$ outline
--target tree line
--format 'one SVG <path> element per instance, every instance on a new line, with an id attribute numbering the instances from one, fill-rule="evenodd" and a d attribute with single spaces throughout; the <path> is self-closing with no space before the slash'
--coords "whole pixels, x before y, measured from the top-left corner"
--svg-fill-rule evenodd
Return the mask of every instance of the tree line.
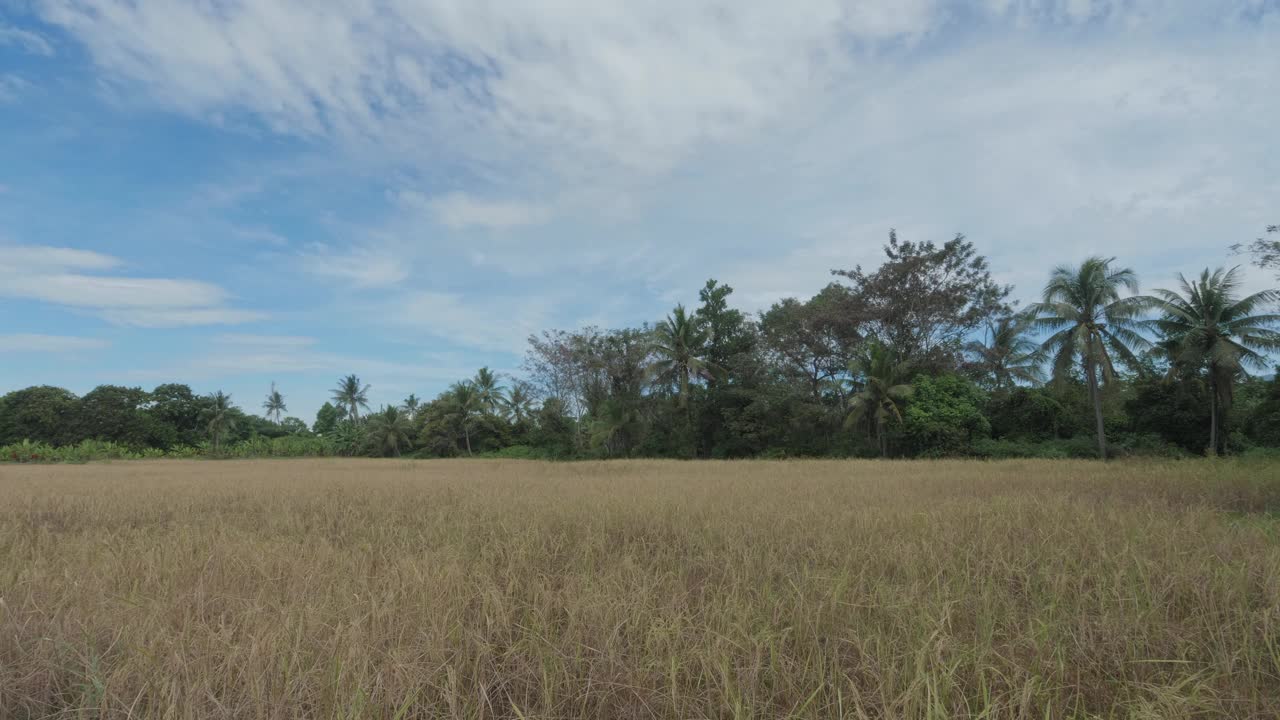
<path id="1" fill-rule="evenodd" d="M 171 452 L 194 447 L 214 456 L 249 447 L 272 453 L 398 456 L 622 457 L 961 456 L 988 457 L 1224 454 L 1280 446 L 1280 380 L 1262 378 L 1280 345 L 1280 292 L 1242 293 L 1239 269 L 1207 269 L 1143 294 L 1136 272 L 1102 256 L 1052 269 L 1037 301 L 1023 308 L 1011 301 L 1012 287 L 994 281 L 987 260 L 963 234 L 942 243 L 902 241 L 891 230 L 879 267 L 831 270 L 832 281 L 810 299 L 785 298 L 753 316 L 729 305 L 733 288 L 709 279 L 692 310 L 678 304 L 662 322 L 618 329 L 548 330 L 532 337 L 519 375 L 500 376 L 485 367 L 428 402 L 411 395 L 401 405 L 370 408 L 369 385 L 354 374 L 340 378 L 311 424 L 287 415 L 285 396 L 272 384 L 257 415 L 244 412 L 223 392 L 198 397 L 187 385 L 167 384 L 151 390 L 104 385 L 81 397 L 54 387 L 28 387 L 0 398 L 0 446 L 25 441 L 55 448 L 90 441 Z M 1280 243 L 1261 239 L 1245 248 L 1262 267 L 1280 267 Z"/>

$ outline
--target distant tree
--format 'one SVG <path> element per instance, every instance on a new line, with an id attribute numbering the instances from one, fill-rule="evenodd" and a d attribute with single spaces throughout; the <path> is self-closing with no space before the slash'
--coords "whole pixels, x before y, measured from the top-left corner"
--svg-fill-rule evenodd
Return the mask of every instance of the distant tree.
<path id="1" fill-rule="evenodd" d="M 760 317 L 760 331 L 769 359 L 791 381 L 803 384 L 815 402 L 821 399 L 825 390 L 837 386 L 833 383 L 846 375 L 849 365 L 856 357 L 862 342 L 857 301 L 846 287 L 831 283 L 806 303 L 789 297 L 776 303 Z"/>
<path id="2" fill-rule="evenodd" d="M 113 442 L 135 448 L 155 447 L 168 448 L 178 442 L 178 433 L 174 427 L 161 421 L 149 412 L 151 395 L 142 389 L 110 385 L 102 385 L 89 392 L 80 399 L 75 428 L 75 439 L 90 439 Z"/>
<path id="3" fill-rule="evenodd" d="M 194 447 L 199 443 L 205 431 L 202 419 L 208 398 L 196 395 L 187 384 L 169 383 L 158 386 L 151 391 L 148 413 L 159 422 L 173 428 L 176 434 L 176 444 Z"/>
<path id="4" fill-rule="evenodd" d="M 407 414 L 399 408 L 392 406 L 385 406 L 379 411 L 369 416 L 367 421 L 366 436 L 371 448 L 379 455 L 399 456 L 402 449 L 409 447 L 413 426 Z"/>
<path id="5" fill-rule="evenodd" d="M 487 367 L 482 367 L 477 373 L 472 382 L 481 409 L 485 412 L 494 413 L 500 408 L 505 388 L 498 384 L 498 376 Z"/>
<path id="6" fill-rule="evenodd" d="M 1174 368 L 1195 371 L 1203 369 L 1207 377 L 1210 409 L 1209 448 L 1214 454 L 1221 450 L 1219 432 L 1222 417 L 1230 411 L 1236 379 L 1247 374 L 1247 368 L 1266 369 L 1269 359 L 1267 354 L 1280 350 L 1280 315 L 1259 313 L 1259 309 L 1280 299 L 1280 294 L 1273 290 L 1263 291 L 1243 297 L 1239 296 L 1240 279 L 1237 268 L 1227 271 L 1219 267 L 1215 272 L 1204 269 L 1198 280 L 1190 281 L 1179 274 L 1180 290 L 1156 289 L 1157 309 L 1163 314 L 1152 323 L 1166 340 L 1172 356 Z"/>
<path id="7" fill-rule="evenodd" d="M 573 426 L 574 422 L 560 399 L 552 397 L 545 400 L 535 416 L 536 423 L 531 435 L 534 444 L 554 457 L 567 457 L 573 455 L 577 434 Z"/>
<path id="8" fill-rule="evenodd" d="M 900 361 L 892 350 L 876 341 L 866 344 L 861 354 L 851 363 L 849 370 L 858 389 L 853 395 L 845 425 L 849 427 L 864 423 L 874 435 L 881 457 L 887 456 L 888 452 L 886 428 L 890 422 L 902 423 L 903 417 L 903 408 L 912 394 L 912 387 L 909 383 L 909 367 Z"/>
<path id="9" fill-rule="evenodd" d="M 851 290 L 872 334 L 894 351 L 902 360 L 918 368 L 947 368 L 955 365 L 965 339 L 987 319 L 1008 312 L 1007 298 L 1012 288 L 997 284 L 991 276 L 986 258 L 979 254 L 973 244 L 960 234 L 939 246 L 931 242 L 900 241 L 893 229 L 885 246 L 886 261 L 872 273 L 859 266 L 852 270 L 832 270 L 832 274 L 849 279 Z"/>
<path id="10" fill-rule="evenodd" d="M 365 454 L 369 447 L 367 432 L 367 423 L 356 421 L 348 418 L 344 418 L 338 421 L 334 429 L 328 436 L 332 441 L 338 454 L 342 456 L 355 456 Z"/>
<path id="11" fill-rule="evenodd" d="M 904 432 L 917 455 L 936 456 L 965 454 L 974 440 L 990 436 L 991 424 L 983 414 L 984 398 L 982 392 L 969 380 L 952 372 L 935 376 L 923 375 L 917 376 L 912 383 L 912 393 L 904 414 Z"/>
<path id="12" fill-rule="evenodd" d="M 66 444 L 74 437 L 75 427 L 78 423 L 79 401 L 76 395 L 65 389 L 49 386 L 34 386 L 12 392 L 0 398 L 0 445 L 28 440 L 56 445 Z"/>
<path id="13" fill-rule="evenodd" d="M 503 405 L 507 418 L 515 425 L 523 425 L 533 416 L 533 398 L 531 389 L 527 383 L 517 382 L 511 387 L 503 401 Z"/>
<path id="14" fill-rule="evenodd" d="M 1134 380 L 1124 404 L 1126 413 L 1129 417 L 1132 431 L 1141 434 L 1155 435 L 1190 452 L 1202 452 L 1206 449 L 1204 429 L 1209 423 L 1210 392 L 1202 378 L 1151 375 Z"/>
<path id="15" fill-rule="evenodd" d="M 984 412 L 992 427 L 992 432 L 995 437 L 1041 441 L 1060 437 L 1066 409 L 1052 394 L 1053 388 L 1037 387 L 1015 387 L 1006 392 L 992 394 L 988 399 Z"/>
<path id="16" fill-rule="evenodd" d="M 712 379 L 722 374 L 722 369 L 706 360 L 701 355 L 705 348 L 706 335 L 688 315 L 682 305 L 677 305 L 672 314 L 655 328 L 652 348 L 656 357 L 653 363 L 654 374 L 661 380 L 671 382 L 678 386 L 678 398 L 681 409 L 688 406 L 689 383 L 692 378 Z"/>
<path id="17" fill-rule="evenodd" d="M 528 338 L 529 346 L 523 366 L 531 384 L 542 398 L 556 398 L 560 409 L 573 419 L 575 445 L 582 441 L 577 431 L 583 424 L 582 419 L 590 410 L 592 389 L 596 384 L 593 363 L 594 350 L 601 341 L 602 334 L 597 328 L 589 327 L 576 332 L 557 330 L 544 331 L 541 335 L 532 335 Z"/>
<path id="18" fill-rule="evenodd" d="M 236 408 L 232 405 L 231 396 L 221 391 L 217 391 L 209 396 L 206 412 L 206 427 L 213 444 L 214 454 L 220 453 L 221 443 L 226 434 L 235 430 L 236 424 Z"/>
<path id="19" fill-rule="evenodd" d="M 1053 332 L 1042 344 L 1042 350 L 1051 358 L 1054 378 L 1062 381 L 1080 363 L 1083 367 L 1095 416 L 1095 430 L 1100 457 L 1107 458 L 1103 408 L 1100 385 L 1113 383 L 1117 376 L 1114 359 L 1118 359 L 1136 368 L 1140 364 L 1133 350 L 1151 344 L 1137 332 L 1142 325 L 1141 317 L 1151 301 L 1141 297 L 1120 297 L 1121 290 L 1138 291 L 1138 279 L 1130 268 L 1112 268 L 1113 258 L 1090 257 L 1078 267 L 1060 266 L 1055 268 L 1043 293 L 1042 301 L 1031 309 L 1037 319 L 1036 326 Z"/>
<path id="20" fill-rule="evenodd" d="M 339 409 L 329 402 L 325 402 L 317 412 L 316 418 L 312 427 L 312 431 L 318 435 L 324 436 L 333 432 L 341 418 Z"/>
<path id="21" fill-rule="evenodd" d="M 279 393 L 274 382 L 271 385 L 271 389 L 262 405 L 265 411 L 266 417 L 279 425 L 282 415 L 287 409 L 283 395 Z"/>
<path id="22" fill-rule="evenodd" d="M 369 408 L 367 394 L 370 388 L 369 384 L 362 384 L 360 380 L 354 373 L 340 379 L 338 386 L 331 391 L 333 401 L 346 411 L 346 417 L 354 421 L 359 421 L 359 408 Z"/>
<path id="23" fill-rule="evenodd" d="M 310 432 L 305 422 L 297 417 L 290 416 L 284 418 L 279 424 L 281 429 L 285 430 L 288 434 L 295 435 L 305 435 Z"/>
<path id="24" fill-rule="evenodd" d="M 1257 402 L 1247 417 L 1247 429 L 1250 437 L 1255 441 L 1272 447 L 1280 446 L 1280 366 L 1273 370 L 1272 377 L 1259 388 L 1261 392 Z"/>
<path id="25" fill-rule="evenodd" d="M 421 406 L 421 401 L 416 395 L 411 393 L 405 400 L 402 407 L 411 420 L 416 419 L 417 414 Z"/>
<path id="26" fill-rule="evenodd" d="M 448 412 L 454 419 L 463 433 L 467 454 L 472 456 L 471 435 L 472 424 L 476 415 L 484 410 L 480 392 L 472 382 L 465 381 L 454 384 L 446 394 L 445 399 L 448 406 Z"/>
<path id="27" fill-rule="evenodd" d="M 1252 256 L 1253 264 L 1260 268 L 1276 271 L 1278 277 L 1280 277 L 1280 240 L 1268 238 L 1258 238 L 1253 242 L 1247 245 L 1241 244 L 1232 245 L 1232 249 L 1238 254 L 1248 254 Z M 1268 234 L 1280 233 L 1280 225 L 1270 225 L 1265 229 Z"/>
<path id="28" fill-rule="evenodd" d="M 971 341 L 964 347 L 968 358 L 968 366 L 982 383 L 994 390 L 1004 390 L 1020 383 L 1035 385 L 1044 381 L 1039 344 L 1030 338 L 1028 332 L 1035 319 L 1025 314 L 1009 314 L 992 320 L 988 323 L 984 339 L 980 341 Z"/>
<path id="29" fill-rule="evenodd" d="M 719 284 L 715 279 L 709 279 L 699 293 L 701 304 L 694 314 L 694 321 L 705 336 L 704 355 L 707 362 L 725 370 L 726 377 L 731 376 L 742 356 L 751 352 L 757 338 L 745 315 L 739 310 L 729 307 L 727 298 L 734 292 L 731 286 Z"/>

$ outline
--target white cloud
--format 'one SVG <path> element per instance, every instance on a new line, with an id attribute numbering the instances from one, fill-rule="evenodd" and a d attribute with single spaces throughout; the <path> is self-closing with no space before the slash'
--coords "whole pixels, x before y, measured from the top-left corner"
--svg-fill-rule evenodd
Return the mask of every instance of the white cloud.
<path id="1" fill-rule="evenodd" d="M 370 316 L 383 318 L 383 322 L 394 327 L 410 328 L 427 333 L 450 344 L 474 350 L 522 353 L 528 336 L 548 327 L 551 311 L 556 304 L 549 294 L 536 298 L 489 294 L 485 296 L 433 291 L 412 291 L 394 298 L 382 313 L 374 312 Z"/>
<path id="2" fill-rule="evenodd" d="M 18 75 L 10 73 L 0 74 L 0 103 L 5 103 L 16 102 L 19 97 L 25 89 L 29 86 L 28 82 Z"/>
<path id="3" fill-rule="evenodd" d="M 16 273 L 7 276 L 0 294 L 43 301 L 76 307 L 103 308 L 148 308 L 156 306 L 170 308 L 197 308 L 221 304 L 226 298 L 226 293 L 219 287 L 203 282 L 182 280 L 92 276 L 80 274 L 55 274 L 21 275 Z"/>
<path id="4" fill-rule="evenodd" d="M 52 45 L 40 35 L 29 31 L 7 26 L 0 26 L 0 46 L 15 46 L 29 53 L 44 56 L 52 56 L 54 53 Z"/>
<path id="5" fill-rule="evenodd" d="M 480 227 L 500 230 L 544 223 L 550 219 L 552 212 L 549 207 L 522 202 L 482 200 L 465 193 L 451 193 L 430 200 L 428 204 L 440 223 L 450 228 L 461 229 L 472 227 Z"/>
<path id="6" fill-rule="evenodd" d="M 283 247 L 289 244 L 288 238 L 274 231 L 265 228 L 249 227 L 244 228 L 236 228 L 234 231 L 236 235 L 252 242 L 275 247 Z"/>
<path id="7" fill-rule="evenodd" d="M 0 272 L 7 268 L 12 272 L 37 273 L 52 270 L 70 269 L 87 270 L 107 270 L 118 266 L 122 263 L 116 258 L 91 251 L 61 247 L 13 245 L 0 245 Z"/>
<path id="8" fill-rule="evenodd" d="M 103 340 L 79 337 L 36 334 L 9 334 L 0 336 L 0 353 L 20 353 L 24 352 L 57 353 L 83 352 L 102 349 L 108 347 L 109 343 Z"/>
<path id="9" fill-rule="evenodd" d="M 229 295 L 221 287 L 202 281 L 161 278 L 141 278 L 116 275 L 92 275 L 74 271 L 107 271 L 119 268 L 121 261 L 114 257 L 90 251 L 69 248 L 23 245 L 0 246 L 0 297 L 33 300 L 92 311 L 112 323 L 142 327 L 172 327 L 196 325 L 234 324 L 262 319 L 264 314 L 225 307 Z"/>
<path id="10" fill-rule="evenodd" d="M 403 257 L 399 257 L 395 248 L 389 246 L 383 248 L 368 246 L 336 251 L 326 245 L 318 244 L 299 256 L 298 261 L 302 269 L 314 275 L 337 280 L 348 286 L 358 288 L 379 288 L 393 286 L 409 276 L 408 265 Z"/>
<path id="11" fill-rule="evenodd" d="M 312 337 L 300 336 L 268 335 L 233 333 L 223 333 L 214 338 L 215 343 L 222 346 L 253 347 L 283 349 L 300 349 L 310 347 L 316 343 L 316 339 Z"/>
<path id="12" fill-rule="evenodd" d="M 737 299 L 760 307 L 781 295 L 811 292 L 830 280 L 827 269 L 875 261 L 890 225 L 912 238 L 941 240 L 963 230 L 990 256 L 997 271 L 1031 292 L 1051 263 L 1102 251 L 1166 275 L 1174 264 L 1217 264 L 1231 242 L 1252 237 L 1280 194 L 1274 123 L 1280 115 L 1280 53 L 1274 52 L 1280 6 L 1256 0 L 967 0 L 808 0 L 797 4 L 714 1 L 491 3 L 468 0 L 388 0 L 372 3 L 284 0 L 216 4 L 161 0 L 47 0 L 42 15 L 82 42 L 109 80 L 160 105 L 199 118 L 250 117 L 274 131 L 349 150 L 350 162 L 388 163 L 399 200 L 389 221 L 371 223 L 387 233 L 357 232 L 350 244 L 313 245 L 298 256 L 301 268 L 342 288 L 399 289 L 397 304 L 362 314 L 482 348 L 507 349 L 522 342 L 526 327 L 560 322 L 569 304 L 633 308 L 641 303 L 616 297 L 640 287 L 665 301 L 715 275 L 739 288 Z M 492 285 L 520 280 L 530 295 L 490 301 Z M 565 285 L 582 285 L 572 304 L 545 299 Z"/>
<path id="13" fill-rule="evenodd" d="M 231 325 L 267 320 L 268 314 L 259 312 L 226 308 L 164 308 L 162 309 L 110 309 L 100 311 L 100 316 L 112 323 L 143 328 L 170 328 L 190 326 Z"/>

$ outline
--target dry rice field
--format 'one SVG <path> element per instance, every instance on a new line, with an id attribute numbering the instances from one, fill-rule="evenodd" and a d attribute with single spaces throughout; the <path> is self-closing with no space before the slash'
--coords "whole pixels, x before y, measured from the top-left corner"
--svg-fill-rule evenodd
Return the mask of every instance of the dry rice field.
<path id="1" fill-rule="evenodd" d="M 1280 466 L 1226 462 L 670 462 L 550 463 L 494 461 L 277 460 L 273 461 L 153 461 L 73 466 L 0 466 L 0 718 L 1150 718 L 1274 718 L 1280 716 Z"/>

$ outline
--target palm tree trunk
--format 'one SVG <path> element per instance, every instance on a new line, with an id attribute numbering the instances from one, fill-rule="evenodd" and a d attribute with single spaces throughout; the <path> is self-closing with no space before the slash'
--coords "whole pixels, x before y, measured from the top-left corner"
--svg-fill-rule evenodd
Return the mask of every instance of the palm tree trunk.
<path id="1" fill-rule="evenodd" d="M 468 456 L 472 456 L 472 451 L 471 444 L 469 438 L 469 430 L 466 424 L 464 422 L 464 437 L 467 450 Z"/>
<path id="2" fill-rule="evenodd" d="M 1211 371 L 1209 384 L 1211 412 L 1210 425 L 1210 432 L 1209 455 L 1216 456 L 1219 450 L 1218 445 L 1218 395 L 1217 391 L 1216 380 Z"/>
<path id="3" fill-rule="evenodd" d="M 887 445 L 884 425 L 883 421 L 877 420 L 876 427 L 876 431 L 881 457 L 883 458 L 887 457 Z"/>
<path id="4" fill-rule="evenodd" d="M 679 403 L 681 408 L 687 408 L 688 382 L 688 371 L 685 367 L 680 374 L 680 398 Z"/>
<path id="5" fill-rule="evenodd" d="M 1095 363 L 1091 354 L 1086 360 L 1086 368 L 1091 398 L 1094 408 L 1096 428 L 1096 434 L 1100 457 L 1104 462 L 1107 458 L 1106 441 L 1103 413 Z"/>

